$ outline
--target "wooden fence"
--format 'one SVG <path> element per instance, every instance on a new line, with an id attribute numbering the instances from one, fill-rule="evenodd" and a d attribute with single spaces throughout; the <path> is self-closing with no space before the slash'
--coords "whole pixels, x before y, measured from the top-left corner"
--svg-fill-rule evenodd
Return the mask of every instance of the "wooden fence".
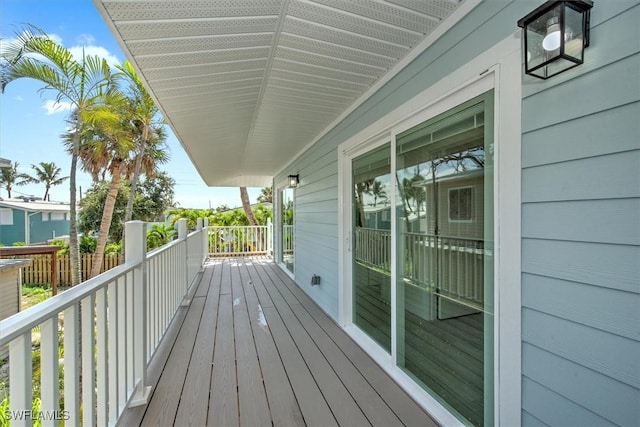
<path id="1" fill-rule="evenodd" d="M 40 285 L 51 284 L 52 280 L 51 261 L 50 255 L 37 255 L 33 256 L 24 256 L 20 258 L 31 258 L 32 262 L 31 266 L 24 268 L 22 272 L 22 280 L 23 284 L 29 284 Z M 70 256 L 67 254 L 57 256 L 57 269 L 59 277 L 59 285 L 63 286 L 67 286 L 71 285 L 71 276 L 72 278 Z M 102 273 L 123 263 L 123 255 L 118 253 L 104 254 Z M 81 254 L 80 264 L 82 281 L 88 280 L 93 260 L 93 254 Z"/>

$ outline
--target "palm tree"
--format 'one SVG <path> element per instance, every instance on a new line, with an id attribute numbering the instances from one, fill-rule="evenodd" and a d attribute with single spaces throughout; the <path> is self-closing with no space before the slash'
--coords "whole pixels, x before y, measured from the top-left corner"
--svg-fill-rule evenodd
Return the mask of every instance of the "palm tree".
<path id="1" fill-rule="evenodd" d="M 147 233 L 147 249 L 150 250 L 164 245 L 171 241 L 174 237 L 176 233 L 173 228 L 165 224 L 154 224 L 151 228 Z"/>
<path id="2" fill-rule="evenodd" d="M 370 193 L 374 198 L 374 206 L 377 206 L 377 203 L 378 199 L 382 199 L 386 200 L 387 198 L 387 194 L 381 182 L 377 180 L 375 180 L 372 185 L 370 189 Z"/>
<path id="3" fill-rule="evenodd" d="M 127 169 L 127 175 L 130 179 L 131 184 L 129 196 L 125 212 L 124 222 L 130 221 L 132 217 L 133 204 L 140 175 L 144 172 L 147 177 L 153 177 L 157 171 L 157 165 L 165 163 L 169 160 L 165 145 L 166 137 L 162 121 L 159 117 L 159 110 L 129 62 L 125 61 L 122 65 L 116 66 L 120 72 L 117 77 L 127 79 L 129 83 L 129 119 L 132 123 L 133 139 L 135 143 L 134 156 Z"/>
<path id="4" fill-rule="evenodd" d="M 60 177 L 62 170 L 61 168 L 56 166 L 54 162 L 40 162 L 39 166 L 32 164 L 31 167 L 35 172 L 35 176 L 30 176 L 30 182 L 37 183 L 45 183 L 45 192 L 43 198 L 46 202 L 50 198 L 49 191 L 52 186 L 61 185 L 69 177 Z"/>
<path id="5" fill-rule="evenodd" d="M 69 249 L 71 256 L 72 286 L 81 282 L 78 242 L 76 191 L 76 172 L 81 138 L 86 122 L 92 120 L 92 116 L 98 113 L 100 101 L 112 85 L 112 76 L 110 68 L 106 60 L 97 56 L 84 56 L 79 60 L 75 59 L 69 50 L 55 43 L 42 31 L 30 25 L 23 32 L 18 34 L 14 42 L 3 44 L 0 53 L 2 64 L 0 72 L 0 88 L 3 92 L 8 84 L 20 78 L 31 78 L 44 83 L 42 91 L 50 90 L 55 93 L 57 102 L 66 101 L 72 105 L 71 123 L 74 127 L 68 132 L 71 136 L 71 161 L 69 181 L 70 189 L 70 236 Z"/>
<path id="6" fill-rule="evenodd" d="M 258 225 L 257 221 L 252 211 L 248 194 L 246 187 L 240 187 L 240 193 L 242 205 L 243 209 L 248 220 L 250 225 L 254 226 Z"/>
<path id="7" fill-rule="evenodd" d="M 90 277 L 100 274 L 102 267 L 104 252 L 115 207 L 116 199 L 126 163 L 134 146 L 129 125 L 127 103 L 126 97 L 121 93 L 114 91 L 102 99 L 104 103 L 101 107 L 101 114 L 94 117 L 94 120 L 85 127 L 85 134 L 81 137 L 80 157 L 82 169 L 91 174 L 94 179 L 102 175 L 102 171 L 107 171 L 111 178 L 102 216 Z"/>
<path id="8" fill-rule="evenodd" d="M 13 186 L 20 186 L 25 185 L 31 182 L 31 177 L 28 175 L 23 173 L 19 173 L 17 169 L 19 165 L 17 161 L 12 166 L 8 167 L 4 167 L 0 168 L 0 184 L 4 185 L 7 191 L 8 198 L 11 198 L 11 193 Z"/>
<path id="9" fill-rule="evenodd" d="M 261 194 L 258 196 L 257 201 L 261 203 L 272 203 L 273 201 L 273 188 L 271 187 L 265 187 L 261 189 Z"/>

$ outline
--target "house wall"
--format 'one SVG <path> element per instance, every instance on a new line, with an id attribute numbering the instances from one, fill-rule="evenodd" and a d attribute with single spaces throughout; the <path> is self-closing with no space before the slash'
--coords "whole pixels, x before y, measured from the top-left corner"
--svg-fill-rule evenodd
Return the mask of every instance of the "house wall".
<path id="1" fill-rule="evenodd" d="M 430 87 L 449 74 L 518 30 L 516 21 L 529 12 L 533 5 L 527 1 L 504 1 L 484 1 L 359 107 L 289 165 L 275 179 L 275 183 L 284 180 L 289 173 L 300 173 L 300 184 L 296 191 L 296 281 L 327 313 L 337 319 L 339 283 L 337 270 L 338 260 L 338 145 L 403 104 L 420 92 Z M 322 276 L 322 286 L 311 287 L 310 278 L 314 273 Z"/>
<path id="2" fill-rule="evenodd" d="M 30 244 L 47 242 L 45 241 L 52 239 L 55 231 L 55 236 L 61 236 L 68 235 L 70 226 L 69 215 L 67 212 L 64 220 L 56 220 L 42 221 L 42 212 L 28 212 L 27 215 L 30 227 L 30 237 L 29 235 Z M 11 246 L 15 242 L 26 242 L 25 229 L 25 211 L 18 209 L 12 209 L 13 219 L 13 225 L 0 225 L 0 244 L 7 246 Z"/>
<path id="3" fill-rule="evenodd" d="M 31 216 L 29 218 L 31 229 L 30 241 L 32 244 L 45 242 L 53 238 L 55 232 L 55 237 L 67 235 L 69 234 L 70 221 L 68 220 L 69 214 L 65 214 L 64 220 L 55 220 L 43 221 L 41 212 Z"/>
<path id="4" fill-rule="evenodd" d="M 0 271 L 0 294 L 3 296 L 0 299 L 0 320 L 4 319 L 20 311 L 20 282 L 19 278 L 20 271 L 20 267 L 13 267 L 11 268 L 2 268 Z"/>
<path id="5" fill-rule="evenodd" d="M 16 209 L 12 209 L 13 219 L 13 225 L 0 225 L 0 244 L 7 246 L 11 246 L 15 242 L 25 242 L 24 211 Z"/>
<path id="6" fill-rule="evenodd" d="M 524 425 L 605 425 L 609 423 L 639 426 L 637 403 L 640 398 L 640 329 L 638 322 L 640 303 L 640 178 L 640 127 L 640 55 L 640 6 L 638 0 L 599 1 L 592 11 L 592 37 L 584 65 L 545 82 L 523 77 L 522 126 L 522 298 L 523 400 L 522 421 Z M 274 181 L 279 182 L 291 173 L 300 173 L 300 185 L 296 192 L 296 282 L 330 315 L 338 319 L 338 145 L 519 29 L 515 23 L 539 4 L 528 1 L 484 1 L 380 90 L 289 165 Z M 322 275 L 322 286 L 310 287 L 311 274 Z"/>
<path id="7" fill-rule="evenodd" d="M 593 1 L 591 44 L 585 52 L 586 64 L 546 82 L 531 78 L 523 78 L 522 128 L 522 255 L 523 425 L 640 425 L 640 231 L 640 24 L 640 4 L 636 1 Z"/>

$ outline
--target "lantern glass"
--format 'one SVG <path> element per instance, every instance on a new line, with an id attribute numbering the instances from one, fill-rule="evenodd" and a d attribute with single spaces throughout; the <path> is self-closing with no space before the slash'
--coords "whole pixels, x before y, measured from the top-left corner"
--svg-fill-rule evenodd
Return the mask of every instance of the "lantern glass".
<path id="1" fill-rule="evenodd" d="M 540 78 L 546 79 L 583 63 L 584 59 L 584 48 L 588 43 L 588 14 L 592 4 L 584 0 L 572 1 L 565 1 L 551 0 L 518 22 L 518 25 L 524 28 L 526 53 L 525 64 L 526 73 Z"/>

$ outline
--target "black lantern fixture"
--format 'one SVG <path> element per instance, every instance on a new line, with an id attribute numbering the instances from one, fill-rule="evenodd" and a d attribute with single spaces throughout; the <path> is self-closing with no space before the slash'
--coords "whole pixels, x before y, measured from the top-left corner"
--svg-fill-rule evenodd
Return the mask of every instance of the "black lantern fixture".
<path id="1" fill-rule="evenodd" d="M 298 186 L 299 182 L 299 175 L 297 174 L 295 175 L 289 175 L 288 178 L 289 183 L 288 187 L 291 188 L 295 188 Z"/>
<path id="2" fill-rule="evenodd" d="M 545 3 L 518 21 L 518 26 L 523 28 L 524 34 L 525 64 L 525 73 L 542 79 L 546 79 L 584 63 L 584 50 L 589 44 L 589 26 L 590 10 L 593 5 L 592 0 L 550 0 Z"/>

